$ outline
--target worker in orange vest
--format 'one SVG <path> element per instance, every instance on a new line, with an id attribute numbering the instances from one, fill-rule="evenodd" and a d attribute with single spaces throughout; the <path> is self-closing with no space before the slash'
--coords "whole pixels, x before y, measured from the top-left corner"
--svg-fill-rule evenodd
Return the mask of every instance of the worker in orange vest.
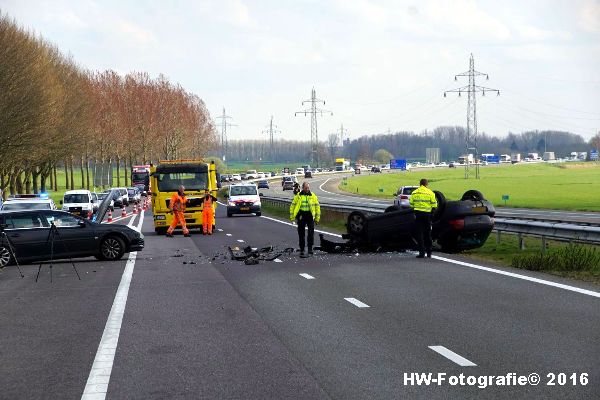
<path id="1" fill-rule="evenodd" d="M 173 216 L 173 220 L 167 231 L 166 237 L 173 237 L 173 232 L 177 225 L 181 225 L 185 238 L 190 236 L 189 231 L 186 226 L 186 223 L 184 213 L 186 205 L 187 200 L 185 196 L 185 187 L 182 185 L 180 185 L 177 193 L 174 193 L 171 197 L 169 207 Z"/>
<path id="2" fill-rule="evenodd" d="M 212 235 L 212 230 L 214 218 L 214 210 L 213 205 L 217 200 L 217 198 L 211 195 L 208 190 L 205 190 L 205 195 L 203 201 L 202 222 L 203 220 L 203 235 Z"/>

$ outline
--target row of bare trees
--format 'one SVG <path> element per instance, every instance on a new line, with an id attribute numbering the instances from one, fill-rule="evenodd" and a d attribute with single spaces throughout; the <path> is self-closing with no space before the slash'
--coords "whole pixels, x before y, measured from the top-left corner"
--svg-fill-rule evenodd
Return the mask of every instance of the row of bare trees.
<path id="1" fill-rule="evenodd" d="M 122 76 L 113 71 L 89 71 L 76 64 L 71 58 L 62 54 L 56 47 L 22 28 L 8 16 L 0 14 L 0 188 L 5 193 L 37 192 L 46 188 L 57 190 L 57 168 L 66 172 L 66 188 L 89 188 L 93 186 L 91 165 L 115 165 L 117 169 L 117 185 L 121 185 L 121 168 L 126 172 L 124 185 L 128 183 L 127 173 L 132 165 L 165 159 L 202 157 L 217 146 L 217 136 L 204 102 L 197 96 L 170 82 L 163 75 L 153 80 L 147 73 L 137 72 Z M 77 169 L 81 178 L 75 179 Z"/>

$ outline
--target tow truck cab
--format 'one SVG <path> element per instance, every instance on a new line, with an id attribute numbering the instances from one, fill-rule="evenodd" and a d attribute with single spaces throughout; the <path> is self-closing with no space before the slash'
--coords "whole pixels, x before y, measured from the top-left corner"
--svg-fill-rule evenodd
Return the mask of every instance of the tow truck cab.
<path id="1" fill-rule="evenodd" d="M 209 164 L 201 160 L 161 160 L 158 165 L 150 167 L 150 183 L 155 232 L 159 234 L 164 234 L 172 222 L 174 217 L 170 209 L 170 200 L 172 195 L 177 192 L 180 185 L 185 186 L 185 196 L 187 200 L 184 216 L 188 228 L 202 228 L 202 215 L 204 191 L 208 189 L 215 198 L 218 190 L 216 166 L 213 161 Z M 213 210 L 217 208 L 217 203 L 213 201 Z M 215 226 L 214 217 L 211 225 Z"/>

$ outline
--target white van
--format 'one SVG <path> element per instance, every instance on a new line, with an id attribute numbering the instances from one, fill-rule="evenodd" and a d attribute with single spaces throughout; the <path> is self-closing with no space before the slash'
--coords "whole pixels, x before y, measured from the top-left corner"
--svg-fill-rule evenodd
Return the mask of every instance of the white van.
<path id="1" fill-rule="evenodd" d="M 298 175 L 304 175 L 305 171 L 304 168 L 297 168 L 295 174 Z"/>
<path id="2" fill-rule="evenodd" d="M 230 217 L 235 214 L 248 214 L 253 213 L 257 216 L 261 216 L 261 203 L 260 196 L 257 189 L 257 186 L 253 184 L 235 184 L 229 186 L 229 191 L 227 195 L 227 217 Z"/>
<path id="3" fill-rule="evenodd" d="M 63 198 L 60 202 L 63 211 L 67 211 L 73 214 L 78 215 L 82 217 L 87 217 L 89 212 L 94 212 L 94 205 L 92 193 L 88 190 L 72 190 L 70 191 L 66 191 Z"/>
<path id="4" fill-rule="evenodd" d="M 248 179 L 258 179 L 258 174 L 256 170 L 248 170 L 246 173 L 247 180 Z"/>

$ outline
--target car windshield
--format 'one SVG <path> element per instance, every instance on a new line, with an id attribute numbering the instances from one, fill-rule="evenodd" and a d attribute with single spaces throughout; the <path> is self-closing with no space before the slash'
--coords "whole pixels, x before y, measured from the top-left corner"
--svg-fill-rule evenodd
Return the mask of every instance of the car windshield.
<path id="1" fill-rule="evenodd" d="M 208 176 L 207 172 L 183 172 L 179 173 L 166 173 L 158 174 L 158 190 L 162 192 L 176 192 L 181 184 L 188 190 L 203 190 L 207 188 Z"/>
<path id="2" fill-rule="evenodd" d="M 128 195 L 132 195 L 132 196 L 136 194 L 137 191 L 134 189 L 128 189 L 127 192 L 128 190 Z"/>
<path id="3" fill-rule="evenodd" d="M 101 193 L 99 194 L 98 195 L 98 199 L 101 200 L 102 200 L 107 197 L 109 193 Z"/>
<path id="4" fill-rule="evenodd" d="M 2 210 L 34 210 L 51 209 L 50 204 L 48 203 L 40 203 L 14 202 L 5 203 L 2 207 Z"/>
<path id="5" fill-rule="evenodd" d="M 89 196 L 86 194 L 65 194 L 63 201 L 65 203 L 88 203 L 89 201 Z"/>
<path id="6" fill-rule="evenodd" d="M 256 195 L 257 193 L 256 187 L 248 185 L 249 186 L 235 186 L 231 187 L 230 191 L 230 195 L 232 196 L 249 195 Z"/>
<path id="7" fill-rule="evenodd" d="M 403 188 L 402 194 L 407 195 L 411 195 L 412 193 L 416 188 L 412 187 L 407 187 Z"/>
<path id="8" fill-rule="evenodd" d="M 131 178 L 133 182 L 144 182 L 148 180 L 149 180 L 149 174 L 147 173 L 133 173 Z"/>

